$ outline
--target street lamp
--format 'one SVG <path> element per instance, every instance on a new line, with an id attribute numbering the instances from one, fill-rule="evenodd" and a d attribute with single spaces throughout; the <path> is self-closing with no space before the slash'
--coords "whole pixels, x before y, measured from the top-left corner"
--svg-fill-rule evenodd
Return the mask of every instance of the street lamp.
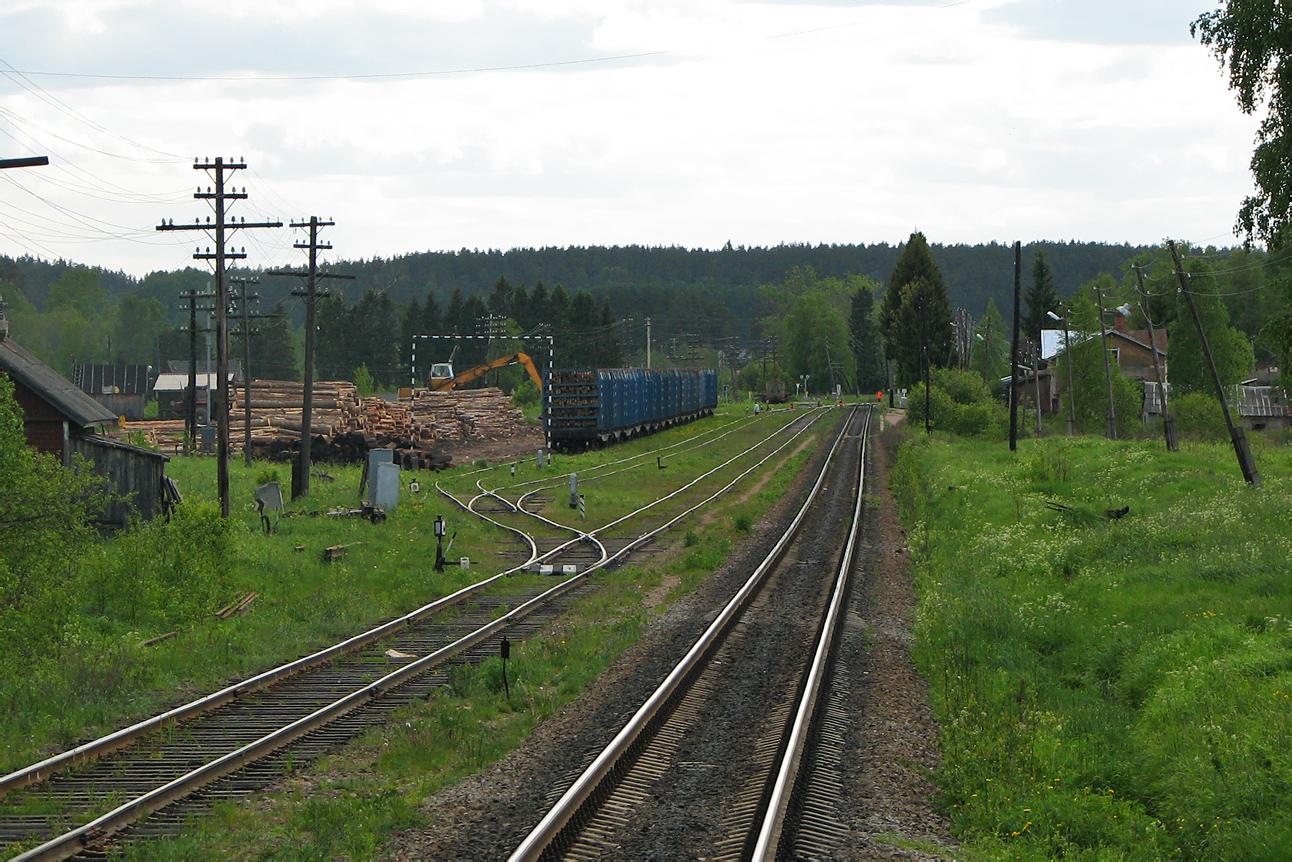
<path id="1" fill-rule="evenodd" d="M 434 567 L 435 572 L 443 572 L 445 569 L 445 560 L 443 548 L 443 540 L 446 534 L 446 525 L 442 515 L 437 515 L 434 521 L 434 532 L 437 539 L 437 549 Z"/>
<path id="2" fill-rule="evenodd" d="M 1064 346 L 1065 360 L 1068 382 L 1069 409 L 1067 423 L 1067 436 L 1075 436 L 1076 428 L 1074 406 L 1074 396 L 1070 338 L 1068 318 L 1069 312 L 1065 303 L 1064 307 L 1065 315 L 1061 318 L 1052 311 L 1047 311 L 1047 315 L 1056 322 L 1062 321 L 1064 328 Z"/>

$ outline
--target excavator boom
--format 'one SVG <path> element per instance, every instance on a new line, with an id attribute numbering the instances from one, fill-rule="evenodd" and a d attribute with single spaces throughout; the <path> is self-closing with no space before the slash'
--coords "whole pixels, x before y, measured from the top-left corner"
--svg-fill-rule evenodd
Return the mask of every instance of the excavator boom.
<path id="1" fill-rule="evenodd" d="M 429 387 L 434 391 L 449 391 L 460 385 L 466 384 L 495 369 L 504 367 L 519 363 L 523 365 L 541 393 L 543 387 L 542 380 L 532 359 L 526 354 L 522 352 L 502 357 L 462 372 L 450 378 L 438 380 L 432 379 Z"/>

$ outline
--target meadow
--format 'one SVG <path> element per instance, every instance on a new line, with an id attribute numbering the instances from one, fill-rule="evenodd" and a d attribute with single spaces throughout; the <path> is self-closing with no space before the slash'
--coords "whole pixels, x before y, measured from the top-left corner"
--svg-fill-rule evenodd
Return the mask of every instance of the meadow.
<path id="1" fill-rule="evenodd" d="M 930 682 L 942 735 L 943 765 L 934 777 L 967 859 L 1214 860 L 1287 859 L 1292 840 L 1292 617 L 1289 554 L 1292 547 L 1292 451 L 1257 437 L 1253 444 L 1265 486 L 1255 490 L 1244 483 L 1228 445 L 1190 442 L 1173 455 L 1158 441 L 1111 442 L 1091 437 L 1027 440 L 1012 455 L 1004 444 L 920 434 L 898 449 L 891 483 L 900 500 L 919 593 L 915 659 Z M 1108 517 L 1128 505 L 1124 518 Z"/>
<path id="2" fill-rule="evenodd" d="M 535 479 L 561 485 L 567 474 L 673 443 L 684 443 L 658 470 L 654 457 L 610 479 L 585 482 L 589 524 L 603 523 L 745 448 L 790 418 L 729 409 L 712 418 L 623 446 L 576 456 L 558 456 L 540 471 L 533 458 L 512 464 L 467 465 L 439 474 L 403 473 L 400 505 L 384 523 L 328 515 L 329 510 L 358 506 L 360 468 L 317 465 L 310 497 L 288 504 L 267 535 L 251 498 L 255 485 L 275 478 L 287 485 L 291 468 L 280 464 L 231 462 L 232 518 L 220 520 L 214 504 L 214 459 L 176 457 L 166 468 L 186 497 L 172 521 L 141 524 L 77 550 L 56 578 L 68 621 L 43 652 L 0 664 L 0 771 L 16 768 L 57 750 L 351 635 L 516 564 L 504 536 L 436 492 L 437 481 L 462 500 L 478 492 L 476 480 L 492 488 Z M 718 502 L 703 519 L 664 539 L 665 551 L 651 561 L 600 576 L 603 588 L 579 603 L 559 632 L 518 646 L 510 701 L 498 691 L 499 667 L 455 671 L 455 684 L 427 706 L 429 710 L 460 696 L 473 705 L 446 707 L 450 727 L 437 750 L 428 752 L 423 740 L 405 747 L 412 759 L 392 767 L 398 776 L 416 773 L 417 796 L 502 755 L 544 717 L 574 696 L 638 636 L 651 619 L 721 562 L 750 525 L 786 488 L 811 446 L 792 459 L 785 451 L 772 466 L 787 466 L 747 499 Z M 453 542 L 449 558 L 470 557 L 470 568 L 434 572 L 434 516 L 445 516 Z M 560 493 L 551 492 L 545 515 L 568 524 L 579 521 Z M 251 592 L 258 594 L 244 612 L 220 620 L 213 611 Z M 551 581 L 538 575 L 518 575 L 497 587 L 503 593 Z M 323 548 L 346 544 L 346 555 L 333 562 L 322 561 Z M 687 441 L 714 440 L 704 448 L 685 452 Z M 346 830 L 359 829 L 363 819 L 345 815 Z"/>
<path id="3" fill-rule="evenodd" d="M 493 657 L 480 665 L 454 668 L 450 684 L 425 701 L 401 708 L 387 725 L 368 732 L 343 750 L 288 778 L 276 792 L 255 796 L 243 803 L 218 803 L 213 816 L 196 819 L 182 835 L 126 846 L 122 858 L 144 860 L 373 858 L 397 831 L 429 824 L 435 815 L 421 804 L 429 795 L 499 759 L 522 742 L 539 723 L 576 697 L 680 597 L 687 595 L 728 556 L 766 510 L 782 497 L 821 438 L 837 420 L 827 415 L 810 434 L 769 461 L 767 473 L 751 475 L 727 498 L 679 526 L 659 551 L 642 561 L 597 575 L 597 590 L 575 601 L 555 625 L 513 646 L 504 686 L 501 660 Z M 601 482 L 588 481 L 589 516 L 604 522 L 611 513 L 716 465 L 718 450 L 733 454 L 789 417 L 764 414 L 762 419 L 709 448 L 666 458 L 667 470 L 659 471 L 652 456 L 645 471 L 631 470 Z M 595 453 L 559 458 L 551 474 L 558 480 L 571 471 L 700 435 L 732 417 L 718 419 Z M 487 485 L 511 483 L 508 465 L 499 465 L 483 473 L 444 474 L 455 494 L 469 495 L 479 478 Z M 560 493 L 544 512 L 555 519 L 574 523 Z"/>

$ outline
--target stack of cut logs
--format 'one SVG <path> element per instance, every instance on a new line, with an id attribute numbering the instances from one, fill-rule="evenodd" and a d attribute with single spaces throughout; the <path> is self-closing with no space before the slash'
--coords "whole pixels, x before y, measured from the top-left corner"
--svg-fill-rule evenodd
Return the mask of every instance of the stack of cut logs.
<path id="1" fill-rule="evenodd" d="M 526 424 L 522 411 L 512 405 L 510 398 L 494 387 L 472 390 L 453 390 L 446 392 L 416 390 L 412 403 L 412 423 L 436 441 L 465 441 L 479 439 L 497 440 L 515 436 L 524 431 Z"/>
<path id="2" fill-rule="evenodd" d="M 250 384 L 250 405 L 254 447 L 257 436 L 266 437 L 278 436 L 284 431 L 302 431 L 304 384 L 292 381 L 258 380 Z M 355 384 L 345 381 L 324 381 L 313 384 L 312 434 L 327 436 L 363 428 L 363 411 Z M 231 428 L 243 428 L 247 403 L 247 388 L 237 388 L 230 413 Z"/>
<path id="3" fill-rule="evenodd" d="M 311 460 L 344 464 L 361 461 L 370 448 L 389 448 L 395 451 L 394 462 L 407 469 L 444 469 L 452 459 L 437 450 L 438 444 L 503 439 L 518 435 L 528 428 L 523 415 L 498 388 L 441 392 L 418 390 L 411 401 L 392 402 L 377 397 L 359 398 L 355 384 L 345 381 L 315 382 L 311 425 L 312 429 Z M 299 448 L 303 406 L 303 385 L 297 381 L 253 381 L 250 387 L 251 443 L 254 456 L 283 462 L 292 459 Z M 141 431 L 165 452 L 178 452 L 183 444 L 184 423 L 179 420 L 129 423 L 126 431 Z M 247 404 L 246 390 L 235 386 L 230 414 L 230 444 L 232 451 L 242 451 Z"/>

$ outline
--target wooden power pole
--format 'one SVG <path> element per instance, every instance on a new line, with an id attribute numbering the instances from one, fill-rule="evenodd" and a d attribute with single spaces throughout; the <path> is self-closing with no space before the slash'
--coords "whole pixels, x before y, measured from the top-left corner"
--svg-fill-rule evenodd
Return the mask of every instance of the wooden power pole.
<path id="1" fill-rule="evenodd" d="M 204 191 L 199 186 L 193 198 L 211 201 L 216 220 L 176 225 L 173 220 L 157 225 L 157 231 L 205 231 L 214 242 L 214 250 L 196 251 L 194 259 L 213 261 L 215 274 L 216 350 L 216 371 L 218 375 L 219 395 L 217 403 L 217 481 L 222 517 L 229 518 L 230 506 L 228 465 L 229 445 L 228 322 L 228 290 L 226 282 L 227 261 L 246 258 L 245 250 L 237 251 L 225 244 L 238 229 L 282 227 L 282 222 L 246 222 L 245 217 L 240 221 L 229 217 L 228 202 L 247 199 L 246 190 L 226 189 L 226 177 L 234 171 L 247 168 L 245 162 L 217 158 L 212 161 L 194 160 L 194 169 L 210 172 L 215 184 Z"/>
<path id="2" fill-rule="evenodd" d="M 1017 450 L 1018 413 L 1017 394 L 1017 375 L 1019 356 L 1019 343 L 1021 319 L 1021 242 L 1016 241 L 1014 245 L 1014 278 L 1012 332 L 1010 359 L 1010 388 L 1009 395 L 1010 417 L 1009 447 L 1012 452 Z"/>
<path id="3" fill-rule="evenodd" d="M 1164 435 L 1167 451 L 1178 453 L 1179 449 L 1173 417 L 1169 414 L 1168 403 L 1167 383 L 1161 364 L 1156 339 L 1156 330 L 1150 312 L 1149 297 L 1144 285 L 1143 265 L 1134 265 L 1137 277 L 1137 288 L 1141 299 L 1140 306 L 1148 327 L 1155 377 L 1159 388 Z"/>
<path id="4" fill-rule="evenodd" d="M 1106 437 L 1110 440 L 1117 440 L 1114 393 L 1107 341 L 1107 328 L 1105 323 L 1102 290 L 1096 283 L 1094 290 L 1098 306 L 1101 344 L 1103 355 L 1108 397 L 1108 406 L 1106 416 Z"/>
<path id="5" fill-rule="evenodd" d="M 332 249 L 330 244 L 319 243 L 319 228 L 336 225 L 331 219 L 324 221 L 313 215 L 308 221 L 292 222 L 290 227 L 308 229 L 308 242 L 294 244 L 295 248 L 308 251 L 308 267 L 305 272 L 283 271 L 266 273 L 273 276 L 305 277 L 305 286 L 293 291 L 293 295 L 304 297 L 306 315 L 303 396 L 301 439 L 298 456 L 293 469 L 291 497 L 296 499 L 309 494 L 312 435 L 312 412 L 317 299 L 328 294 L 317 287 L 319 279 L 353 279 L 353 276 L 319 272 L 318 251 Z"/>
<path id="6" fill-rule="evenodd" d="M 1167 240 L 1174 261 L 1175 271 L 1180 283 L 1181 289 L 1196 326 L 1200 342 L 1218 397 L 1240 468 L 1246 481 L 1254 487 L 1261 488 L 1261 479 L 1258 472 L 1243 428 L 1234 423 L 1201 319 L 1196 307 L 1193 295 L 1188 286 L 1188 276 L 1184 271 L 1180 257 L 1173 240 Z"/>

